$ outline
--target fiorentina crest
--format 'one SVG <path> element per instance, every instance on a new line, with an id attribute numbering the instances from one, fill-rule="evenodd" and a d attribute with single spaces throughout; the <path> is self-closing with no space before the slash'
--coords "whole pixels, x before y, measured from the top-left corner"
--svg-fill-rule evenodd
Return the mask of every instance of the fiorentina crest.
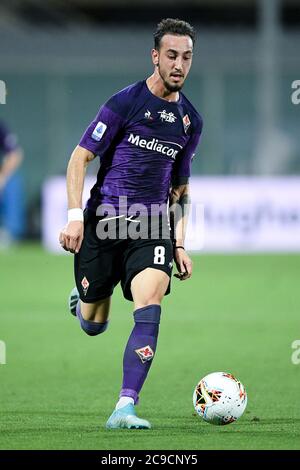
<path id="1" fill-rule="evenodd" d="M 87 293 L 87 291 L 89 287 L 89 283 L 86 277 L 84 275 L 84 277 L 81 282 L 81 283 L 83 290 L 85 296 Z"/>
<path id="2" fill-rule="evenodd" d="M 154 353 L 152 349 L 149 345 L 146 346 L 142 348 L 134 350 L 138 355 L 142 362 L 143 363 L 147 362 L 153 359 Z"/>
<path id="3" fill-rule="evenodd" d="M 185 133 L 187 133 L 187 131 L 190 126 L 191 122 L 187 113 L 183 118 L 183 120 L 182 118 Z"/>

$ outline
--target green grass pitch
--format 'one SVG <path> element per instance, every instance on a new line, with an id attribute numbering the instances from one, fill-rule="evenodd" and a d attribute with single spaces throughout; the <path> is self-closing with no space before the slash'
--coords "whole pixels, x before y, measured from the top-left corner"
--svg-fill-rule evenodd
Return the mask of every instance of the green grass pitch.
<path id="1" fill-rule="evenodd" d="M 300 449 L 300 415 L 299 398 L 300 366 L 292 363 L 292 342 L 300 337 L 299 319 L 300 305 L 300 255 L 216 256 L 194 255 L 194 274 L 191 280 L 182 283 L 173 277 L 172 294 L 163 301 L 163 310 L 157 354 L 148 378 L 142 391 L 138 414 L 151 421 L 154 429 L 145 431 L 130 430 L 112 431 L 105 430 L 105 423 L 116 402 L 121 382 L 123 350 L 132 327 L 132 304 L 124 300 L 118 286 L 113 297 L 111 320 L 109 330 L 101 336 L 90 338 L 81 331 L 77 321 L 67 312 L 67 296 L 73 285 L 72 256 L 58 256 L 47 254 L 39 246 L 26 246 L 0 253 L 0 288 L 1 292 L 0 339 L 6 343 L 7 364 L 0 366 L 0 449 L 161 449 Z M 212 426 L 202 421 L 192 410 L 192 390 L 201 377 L 212 371 L 228 371 L 237 376 L 244 384 L 248 393 L 248 406 L 244 415 L 238 422 L 222 427 Z"/>

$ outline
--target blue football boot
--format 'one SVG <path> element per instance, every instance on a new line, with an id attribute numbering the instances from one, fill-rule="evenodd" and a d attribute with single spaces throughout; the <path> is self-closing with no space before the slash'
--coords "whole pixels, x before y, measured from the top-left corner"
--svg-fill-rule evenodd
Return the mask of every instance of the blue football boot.
<path id="1" fill-rule="evenodd" d="M 69 296 L 68 303 L 69 308 L 70 312 L 73 316 L 76 316 L 76 307 L 79 300 L 79 293 L 76 287 L 74 287 L 71 292 Z"/>
<path id="2" fill-rule="evenodd" d="M 119 409 L 114 411 L 108 420 L 106 424 L 106 428 L 111 429 L 150 429 L 151 427 L 150 423 L 146 420 L 141 419 L 136 416 L 135 408 L 133 404 L 129 404 Z"/>

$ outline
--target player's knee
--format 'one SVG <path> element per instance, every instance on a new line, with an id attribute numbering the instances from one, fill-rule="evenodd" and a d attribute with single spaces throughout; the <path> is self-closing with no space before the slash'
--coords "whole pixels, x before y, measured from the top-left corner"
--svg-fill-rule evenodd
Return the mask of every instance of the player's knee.
<path id="1" fill-rule="evenodd" d="M 157 304 L 155 305 L 160 305 L 162 298 L 159 296 L 157 296 L 153 295 L 155 296 L 145 298 L 140 301 L 139 302 L 139 307 L 141 308 L 148 307 L 146 306 Z"/>
<path id="2" fill-rule="evenodd" d="M 87 335 L 91 336 L 95 336 L 99 335 L 103 333 L 107 330 L 108 324 L 109 322 L 107 321 L 104 323 L 89 322 L 85 321 L 84 323 L 82 322 L 81 321 L 81 326 L 83 330 Z"/>
<path id="3" fill-rule="evenodd" d="M 148 286 L 148 287 L 144 292 L 140 292 L 139 299 L 139 303 L 144 307 L 155 304 L 160 304 L 164 296 L 165 290 L 162 290 L 161 286 L 151 286 L 153 287 Z"/>
<path id="4" fill-rule="evenodd" d="M 160 304 L 164 296 L 166 290 L 162 290 L 160 286 L 153 286 L 152 288 L 148 288 L 144 293 L 140 292 L 138 296 L 137 297 L 139 301 L 139 304 L 143 307 L 147 307 L 145 306 L 156 304 Z"/>

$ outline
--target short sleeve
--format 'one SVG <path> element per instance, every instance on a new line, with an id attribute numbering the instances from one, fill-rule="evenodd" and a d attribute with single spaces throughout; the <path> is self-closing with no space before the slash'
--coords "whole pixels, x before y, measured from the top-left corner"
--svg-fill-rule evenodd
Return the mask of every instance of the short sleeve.
<path id="1" fill-rule="evenodd" d="M 82 137 L 79 143 L 80 146 L 89 150 L 96 155 L 103 156 L 117 136 L 124 127 L 130 104 L 127 94 L 122 91 L 111 97 L 103 106 L 102 105 L 94 119 L 88 127 Z"/>
<path id="2" fill-rule="evenodd" d="M 96 155 L 102 156 L 110 146 L 124 125 L 124 120 L 117 114 L 104 104 L 100 109 L 95 118 L 88 127 L 82 137 L 79 143 L 80 146 L 89 150 Z"/>

